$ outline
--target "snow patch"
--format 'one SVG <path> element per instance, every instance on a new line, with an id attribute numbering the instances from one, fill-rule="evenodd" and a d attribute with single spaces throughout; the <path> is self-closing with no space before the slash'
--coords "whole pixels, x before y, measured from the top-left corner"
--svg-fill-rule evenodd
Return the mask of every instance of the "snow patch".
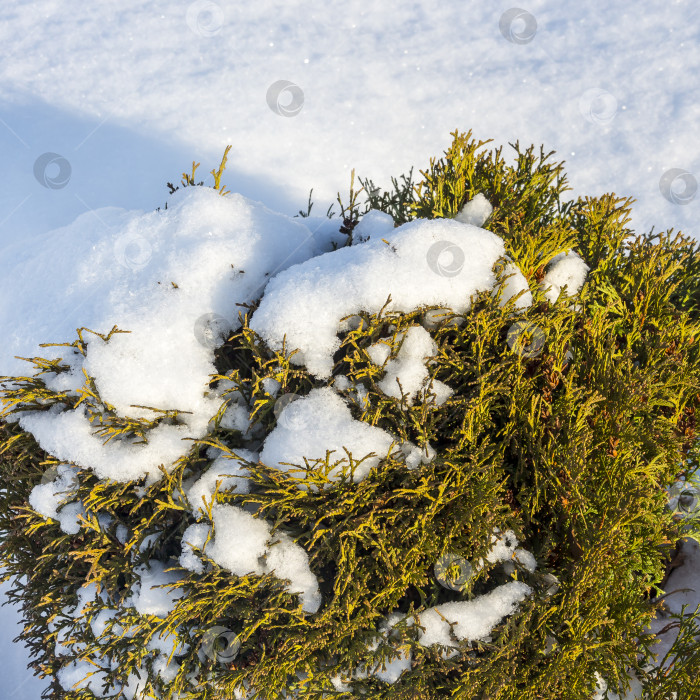
<path id="1" fill-rule="evenodd" d="M 532 589 L 525 583 L 518 581 L 513 581 L 502 585 L 489 592 L 470 601 L 455 601 L 436 606 L 420 613 L 419 624 L 426 629 L 421 634 L 419 641 L 424 647 L 439 643 L 447 647 L 457 648 L 458 644 L 450 634 L 450 623 L 454 623 L 452 631 L 457 640 L 484 640 L 496 625 L 505 617 L 514 613 L 518 608 L 519 603 L 532 593 Z"/>
<path id="2" fill-rule="evenodd" d="M 32 433 L 43 449 L 62 460 L 95 470 L 99 477 L 127 481 L 147 475 L 152 481 L 160 477 L 159 464 L 167 469 L 192 446 L 183 439 L 204 437 L 211 418 L 219 410 L 221 398 L 207 396 L 209 379 L 214 372 L 213 351 L 238 324 L 239 304 L 251 302 L 261 295 L 267 281 L 279 271 L 305 260 L 319 251 L 307 226 L 234 193 L 223 197 L 208 187 L 194 187 L 175 193 L 167 210 L 148 213 L 133 212 L 124 216 L 120 227 L 110 228 L 66 268 L 67 297 L 91 301 L 93 305 L 82 314 L 91 321 L 93 329 L 105 331 L 116 324 L 127 333 L 114 333 L 107 342 L 90 334 L 83 368 L 93 377 L 102 400 L 112 405 L 120 416 L 152 419 L 158 414 L 148 408 L 181 411 L 182 426 L 162 424 L 148 433 L 148 445 L 113 440 L 105 444 L 95 434 L 83 407 L 61 413 L 47 411 L 23 413 L 19 421 L 22 428 Z M 246 418 L 234 407 L 224 423 L 241 430 L 247 427 Z M 83 232 L 83 225 L 63 229 L 64 243 L 70 247 Z M 65 355 L 65 348 L 47 348 L 44 356 Z M 132 244 L 139 248 L 136 258 L 129 251 Z M 67 377 L 66 387 L 76 383 Z M 73 358 L 75 375 L 79 370 Z"/>
<path id="3" fill-rule="evenodd" d="M 49 475 L 55 478 L 39 484 L 33 488 L 29 496 L 29 504 L 33 509 L 47 518 L 58 520 L 62 531 L 68 534 L 77 534 L 80 529 L 80 521 L 79 516 L 84 516 L 86 512 L 81 501 L 70 501 L 77 491 L 78 485 L 77 474 L 79 470 L 71 465 L 62 464 L 50 469 Z"/>
<path id="4" fill-rule="evenodd" d="M 205 512 L 208 505 L 212 502 L 215 492 L 235 491 L 237 493 L 250 493 L 250 483 L 247 478 L 248 473 L 245 467 L 245 462 L 257 463 L 258 455 L 248 450 L 236 449 L 236 456 L 230 455 L 222 455 L 216 458 L 206 472 L 186 491 L 186 495 L 195 515 Z"/>
<path id="5" fill-rule="evenodd" d="M 554 304 L 565 287 L 567 296 L 574 296 L 581 290 L 590 268 L 575 251 L 569 250 L 555 256 L 548 265 L 540 285 L 548 301 Z"/>
<path id="6" fill-rule="evenodd" d="M 434 358 L 438 351 L 436 343 L 425 329 L 420 326 L 412 326 L 397 338 L 401 343 L 396 359 L 387 362 L 385 376 L 378 384 L 378 388 L 387 395 L 399 399 L 405 394 L 408 405 L 412 405 L 419 394 L 423 399 L 428 392 L 434 394 L 436 405 L 442 405 L 453 392 L 452 388 L 437 380 L 433 380 L 428 387 L 429 373 L 425 362 Z"/>
<path id="7" fill-rule="evenodd" d="M 364 460 L 355 469 L 353 481 L 359 482 L 387 455 L 394 441 L 391 435 L 380 429 L 352 418 L 349 406 L 333 389 L 326 387 L 312 390 L 308 395 L 286 405 L 279 416 L 277 425 L 266 438 L 260 458 L 264 464 L 292 472 L 304 468 L 305 458 L 311 468 L 325 462 L 327 451 L 332 453 L 330 460 L 334 466 L 328 476 L 330 481 L 340 480 L 343 466 L 347 466 L 349 461 L 345 449 L 349 452 L 354 460 Z"/>
<path id="8" fill-rule="evenodd" d="M 204 546 L 210 528 L 202 524 L 190 526 L 183 535 L 183 555 L 180 563 L 202 574 L 204 568 L 200 560 L 198 568 L 191 567 L 196 557 L 191 546 L 198 547 L 207 556 L 220 566 L 237 576 L 273 574 L 280 578 L 289 580 L 288 591 L 300 594 L 303 610 L 312 613 L 317 611 L 321 604 L 321 596 L 318 586 L 318 581 L 309 566 L 308 554 L 286 534 L 277 532 L 272 536 L 270 525 L 237 506 L 214 504 L 211 510 L 215 536 Z M 185 551 L 185 541 L 189 547 L 189 551 Z"/>
<path id="9" fill-rule="evenodd" d="M 287 348 L 300 350 L 291 358 L 294 364 L 306 366 L 310 373 L 320 378 L 330 378 L 333 367 L 333 354 L 339 347 L 338 331 L 342 319 L 362 311 L 375 314 L 385 307 L 387 312 L 410 312 L 425 306 L 452 309 L 456 314 L 469 310 L 471 296 L 482 290 L 492 290 L 497 281 L 492 267 L 505 252 L 503 240 L 489 231 L 448 219 L 427 220 L 419 219 L 405 224 L 387 233 L 383 240 L 371 239 L 361 245 L 344 248 L 321 255 L 278 274 L 268 285 L 260 305 L 252 316 L 250 326 L 275 350 L 281 350 L 285 339 Z M 448 249 L 453 258 L 449 266 L 440 265 L 439 255 Z"/>
<path id="10" fill-rule="evenodd" d="M 174 609 L 177 602 L 184 594 L 183 589 L 170 588 L 170 585 L 178 582 L 183 577 L 175 571 L 166 571 L 166 564 L 157 560 L 151 560 L 148 564 L 139 566 L 134 569 L 134 573 L 137 579 L 132 589 L 130 603 L 141 615 L 153 615 L 164 618 Z"/>
<path id="11" fill-rule="evenodd" d="M 479 193 L 465 204 L 454 218 L 458 221 L 481 228 L 493 211 L 493 207 L 482 193 Z"/>

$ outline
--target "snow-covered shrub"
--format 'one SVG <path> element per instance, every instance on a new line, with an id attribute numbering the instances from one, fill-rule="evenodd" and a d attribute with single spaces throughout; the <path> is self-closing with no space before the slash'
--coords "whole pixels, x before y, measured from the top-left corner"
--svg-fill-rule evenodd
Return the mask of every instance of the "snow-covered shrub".
<path id="1" fill-rule="evenodd" d="M 193 186 L 175 194 L 172 207 L 128 222 L 149 241 L 157 271 L 143 266 L 139 284 L 112 291 L 118 329 L 79 330 L 77 341 L 48 348 L 30 376 L 4 378 L 0 457 L 0 554 L 27 623 L 22 637 L 35 654 L 34 668 L 52 677 L 51 698 L 350 698 L 587 699 L 625 692 L 631 681 L 657 699 L 697 696 L 700 624 L 693 614 L 670 616 L 662 597 L 674 546 L 698 532 L 692 481 L 698 458 L 694 416 L 700 401 L 699 253 L 692 241 L 671 232 L 635 235 L 627 227 L 630 201 L 611 195 L 563 202 L 566 185 L 562 165 L 515 145 L 515 165 L 458 132 L 451 146 L 413 185 L 412 174 L 395 180 L 387 193 L 364 181 L 365 202 L 353 191 L 340 228 L 333 219 L 283 217 L 243 198 Z M 656 616 L 665 616 L 666 659 L 654 658 Z"/>

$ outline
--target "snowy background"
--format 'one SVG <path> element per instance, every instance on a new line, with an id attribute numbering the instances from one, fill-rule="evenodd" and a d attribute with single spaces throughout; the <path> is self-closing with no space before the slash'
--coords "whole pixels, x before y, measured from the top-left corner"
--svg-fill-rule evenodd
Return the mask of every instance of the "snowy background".
<path id="1" fill-rule="evenodd" d="M 533 1 L 516 10 L 509 3 L 445 2 L 302 2 L 148 2 L 95 0 L 84 7 L 56 0 L 5 0 L 0 7 L 0 151 L 6 175 L 0 193 L 0 335 L 7 337 L 31 306 L 46 297 L 42 278 L 28 281 L 33 258 L 55 245 L 59 234 L 49 233 L 83 216 L 81 227 L 107 229 L 119 214 L 113 207 L 150 211 L 167 201 L 166 180 L 175 182 L 195 158 L 203 175 L 218 163 L 225 145 L 233 144 L 225 177 L 227 187 L 288 215 L 304 207 L 313 186 L 316 213 L 323 213 L 339 191 L 346 196 L 351 168 L 382 186 L 412 166 L 422 168 L 449 145 L 449 131 L 472 129 L 476 138 L 493 138 L 496 145 L 540 143 L 566 161 L 573 196 L 611 191 L 638 199 L 632 225 L 639 230 L 674 228 L 699 236 L 700 102 L 700 5 L 689 0 L 589 3 Z M 4 698 L 37 700 L 44 684 L 25 671 L 26 653 L 11 641 L 19 631 L 16 612 L 0 607 L 0 653 L 3 659 Z M 72 340 L 60 334 L 29 338 L 25 354 L 33 353 L 33 343 Z M 0 352 L 0 374 L 10 371 L 7 354 Z"/>

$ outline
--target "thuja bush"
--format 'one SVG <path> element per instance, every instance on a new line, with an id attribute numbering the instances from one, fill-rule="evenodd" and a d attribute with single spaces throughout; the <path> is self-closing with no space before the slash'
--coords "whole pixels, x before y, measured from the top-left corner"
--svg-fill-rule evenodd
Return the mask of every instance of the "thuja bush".
<path id="1" fill-rule="evenodd" d="M 475 222 L 502 239 L 504 247 L 492 271 L 496 282 L 456 308 L 433 303 L 398 309 L 394 289 L 379 308 L 361 304 L 337 327 L 329 372 L 311 368 L 310 357 L 288 340 L 276 344 L 254 320 L 266 297 L 240 309 L 240 326 L 213 349 L 217 373 L 203 390 L 223 400 L 204 437 L 189 442 L 174 465 L 162 465 L 159 478 L 118 481 L 101 478 L 87 464 L 67 464 L 43 450 L 17 420 L 27 412 L 64 411 L 87 406 L 95 432 L 105 439 L 144 444 L 157 425 L 178 424 L 178 411 L 161 410 L 153 420 L 123 416 L 103 399 L 87 370 L 81 390 L 61 390 L 49 380 L 69 370 L 66 357 L 85 357 L 92 344 L 113 338 L 82 329 L 57 359 L 32 358 L 33 374 L 4 378 L 0 452 L 0 554 L 25 624 L 20 638 L 31 649 L 33 670 L 49 677 L 45 698 L 155 697 L 209 700 L 239 697 L 353 698 L 586 699 L 624 693 L 633 679 L 648 698 L 693 698 L 700 694 L 700 620 L 691 609 L 681 616 L 666 612 L 666 575 L 679 540 L 698 535 L 694 509 L 669 506 L 669 488 L 689 482 L 699 462 L 694 418 L 700 402 L 700 255 L 693 241 L 674 231 L 640 234 L 629 229 L 631 200 L 610 194 L 567 201 L 563 165 L 544 152 L 514 144 L 514 161 L 457 131 L 448 150 L 414 180 L 413 173 L 395 179 L 388 192 L 363 179 L 341 208 L 343 242 L 328 257 L 374 243 L 402 253 L 391 226 L 421 226 L 419 219 Z M 313 396 L 351 412 L 339 424 L 341 446 L 359 423 L 390 436 L 388 448 L 369 456 L 347 449 L 276 457 L 273 464 L 257 458 L 275 433 L 313 434 Z M 433 251 L 432 272 L 448 282 L 480 251 L 466 246 Z M 235 559 L 255 518 L 264 529 L 265 551 L 247 568 Z M 664 619 L 674 642 L 665 658 L 655 658 L 650 622 Z M 29 499 L 47 486 L 65 502 L 48 518 Z M 403 370 L 417 339 L 429 345 L 412 366 L 418 385 Z M 295 587 L 288 557 L 317 582 Z M 562 261 L 586 280 L 552 274 Z M 147 605 L 148 584 L 152 600 L 165 595 L 167 605 Z M 284 556 L 273 558 L 275 542 L 285 544 Z"/>

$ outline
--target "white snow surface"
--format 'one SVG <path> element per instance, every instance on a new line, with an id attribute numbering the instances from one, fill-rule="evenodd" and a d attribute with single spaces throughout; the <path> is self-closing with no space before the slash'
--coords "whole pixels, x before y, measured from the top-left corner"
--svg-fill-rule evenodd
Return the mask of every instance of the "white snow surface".
<path id="1" fill-rule="evenodd" d="M 138 580 L 134 585 L 130 603 L 141 615 L 153 615 L 164 618 L 174 609 L 178 599 L 184 595 L 183 589 L 174 588 L 170 585 L 176 583 L 182 576 L 175 571 L 167 571 L 168 567 L 163 563 L 157 560 L 152 560 L 146 565 L 137 567 L 134 572 Z"/>
<path id="2" fill-rule="evenodd" d="M 515 571 L 515 561 L 519 564 L 526 570 L 530 572 L 534 572 L 537 566 L 536 559 L 532 553 L 522 548 L 517 547 L 518 540 L 513 531 L 509 530 L 501 534 L 500 530 L 497 527 L 495 531 L 491 536 L 491 547 L 486 555 L 486 560 L 492 564 L 502 563 L 509 574 Z M 478 560 L 476 567 L 477 570 L 483 568 L 484 564 L 483 558 Z"/>
<path id="3" fill-rule="evenodd" d="M 58 520 L 62 531 L 68 534 L 77 534 L 80 528 L 79 515 L 84 515 L 85 511 L 81 501 L 70 501 L 77 489 L 77 470 L 70 465 L 60 464 L 48 475 L 55 477 L 35 486 L 29 496 L 29 504 L 36 511 L 48 518 Z"/>
<path id="4" fill-rule="evenodd" d="M 187 490 L 186 495 L 195 515 L 206 510 L 207 506 L 212 502 L 215 491 L 222 493 L 228 491 L 234 491 L 238 493 L 248 493 L 250 489 L 250 483 L 246 477 L 247 473 L 245 462 L 257 462 L 258 456 L 249 450 L 239 449 L 236 451 L 237 457 L 222 455 L 216 458 L 204 474 Z"/>
<path id="5" fill-rule="evenodd" d="M 567 296 L 573 296 L 579 292 L 583 285 L 590 268 L 575 251 L 569 250 L 555 256 L 550 262 L 545 271 L 545 275 L 540 283 L 546 297 L 550 302 L 554 303 L 564 289 Z"/>
<path id="6" fill-rule="evenodd" d="M 466 202 L 454 218 L 458 221 L 479 227 L 483 227 L 484 224 L 493 211 L 493 207 L 483 193 L 478 193 L 470 200 Z"/>
<path id="7" fill-rule="evenodd" d="M 373 364 L 382 367 L 391 354 L 391 339 L 382 339 L 375 343 L 368 348 L 367 349 L 367 353 Z"/>
<path id="8" fill-rule="evenodd" d="M 227 144 L 232 144 L 227 185 L 290 214 L 304 206 L 311 187 L 317 202 L 312 213 L 323 212 L 338 192 L 347 193 L 351 168 L 382 186 L 412 166 L 423 168 L 448 145 L 449 133 L 457 127 L 509 149 L 508 142 L 543 144 L 566 160 L 574 195 L 612 191 L 638 199 L 633 223 L 648 227 L 659 222 L 697 234 L 698 196 L 685 205 L 674 204 L 660 193 L 659 180 L 670 168 L 683 168 L 699 177 L 700 149 L 695 134 L 700 87 L 695 79 L 700 58 L 697 41 L 697 5 L 692 0 L 570 3 L 534 0 L 523 7 L 534 30 L 522 19 L 507 21 L 511 5 L 448 0 L 437 7 L 427 0 L 390 1 L 370 6 L 357 0 L 327 5 L 267 0 L 250 4 L 213 2 L 208 16 L 202 9 L 209 4 L 96 0 L 80 8 L 50 0 L 15 1 L 0 8 L 0 35 L 6 58 L 0 69 L 0 135 L 8 168 L 14 172 L 3 189 L 0 236 L 8 243 L 21 231 L 32 236 L 68 223 L 80 213 L 109 205 L 150 207 L 164 204 L 167 180 L 179 182 L 179 176 L 196 157 L 204 180 Z M 71 162 L 70 182 L 64 189 L 51 190 L 36 183 L 32 170 L 37 156 L 54 151 Z M 303 105 L 287 117 L 281 108 L 291 100 L 290 92 L 267 94 L 278 80 L 289 80 L 303 92 Z"/>
<path id="9" fill-rule="evenodd" d="M 665 587 L 667 593 L 674 592 L 665 599 L 667 608 L 674 613 L 680 613 L 684 605 L 688 606 L 686 612 L 693 612 L 695 608 L 700 602 L 700 545 L 697 541 L 690 538 L 685 538 L 681 541 L 680 552 L 684 564 L 677 567 L 671 573 Z"/>
<path id="10" fill-rule="evenodd" d="M 87 661 L 72 661 L 61 668 L 58 672 L 57 677 L 62 688 L 67 691 L 71 690 L 76 691 L 82 689 L 89 689 L 98 697 L 102 697 L 102 688 L 107 678 L 106 670 L 94 663 Z"/>
<path id="11" fill-rule="evenodd" d="M 203 549 L 210 531 L 210 527 L 206 524 L 202 523 L 196 523 L 189 526 L 183 534 L 181 542 L 181 553 L 179 560 L 182 567 L 189 570 L 200 574 L 204 572 L 204 564 L 193 548 Z"/>
<path id="12" fill-rule="evenodd" d="M 412 626 L 417 622 L 422 628 L 418 640 L 421 645 L 427 647 L 438 643 L 450 649 L 443 654 L 447 658 L 456 655 L 459 641 L 485 640 L 491 631 L 507 616 L 517 611 L 519 604 L 533 591 L 528 585 L 518 581 L 512 581 L 468 601 L 455 601 L 429 608 L 410 618 L 396 612 L 389 615 L 378 626 L 376 639 L 366 647 L 371 651 L 377 651 L 381 639 L 387 643 L 389 631 L 401 620 L 405 619 L 407 625 Z M 403 672 L 411 668 L 412 652 L 395 647 L 384 662 L 379 662 L 372 666 L 362 665 L 352 671 L 351 678 L 360 679 L 373 675 L 390 684 L 397 682 Z M 349 692 L 352 688 L 343 680 L 351 680 L 347 673 L 335 675 L 332 681 L 336 691 Z"/>
<path id="13" fill-rule="evenodd" d="M 603 700 L 604 696 L 609 700 L 640 700 L 642 697 L 642 685 L 637 679 L 633 677 L 630 684 L 630 689 L 621 696 L 609 690 L 606 697 L 604 694 L 608 689 L 607 684 L 601 676 L 596 672 L 595 676 L 597 681 L 597 690 L 592 700 Z M 675 693 L 671 696 L 675 699 Z"/>
<path id="14" fill-rule="evenodd" d="M 679 549 L 679 565 L 671 571 L 665 586 L 665 591 L 668 595 L 665 599 L 665 607 L 668 612 L 677 614 L 681 613 L 683 606 L 686 606 L 685 614 L 692 614 L 700 604 L 700 546 L 694 539 L 684 538 L 681 542 Z M 659 664 L 677 637 L 677 629 L 672 627 L 658 636 L 659 642 L 652 647 Z M 650 626 L 651 631 L 657 634 L 666 628 L 672 620 L 664 613 L 658 615 L 652 622 Z"/>
<path id="15" fill-rule="evenodd" d="M 533 298 L 527 281 L 516 265 L 512 262 L 507 262 L 503 270 L 503 281 L 502 286 L 503 290 L 500 297 L 500 304 L 503 305 L 510 299 L 517 296 L 514 305 L 515 309 L 522 310 L 532 305 Z M 495 287 L 493 294 L 494 296 L 500 288 Z"/>
<path id="16" fill-rule="evenodd" d="M 386 366 L 386 374 L 377 386 L 386 395 L 400 399 L 405 394 L 408 405 L 412 405 L 416 398 L 421 394 L 424 398 L 427 392 L 435 395 L 435 403 L 440 406 L 453 392 L 450 387 L 435 379 L 428 387 L 429 372 L 426 362 L 437 355 L 437 345 L 428 332 L 422 326 L 412 326 L 406 330 L 398 340 L 400 344 L 396 359 L 389 361 Z"/>
<path id="17" fill-rule="evenodd" d="M 395 226 L 393 218 L 388 214 L 382 211 L 374 209 L 370 209 L 360 220 L 352 232 L 352 244 L 355 245 L 366 242 L 371 239 L 380 239 L 393 230 Z"/>

